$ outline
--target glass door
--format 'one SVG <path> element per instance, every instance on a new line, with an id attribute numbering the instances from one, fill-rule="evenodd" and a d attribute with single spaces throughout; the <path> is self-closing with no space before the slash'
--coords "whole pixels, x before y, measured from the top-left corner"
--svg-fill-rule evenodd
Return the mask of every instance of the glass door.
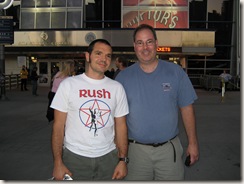
<path id="1" fill-rule="evenodd" d="M 50 80 L 48 74 L 48 62 L 39 62 L 39 77 L 40 75 L 39 82 L 38 80 L 40 86 L 49 86 L 50 82 Z"/>

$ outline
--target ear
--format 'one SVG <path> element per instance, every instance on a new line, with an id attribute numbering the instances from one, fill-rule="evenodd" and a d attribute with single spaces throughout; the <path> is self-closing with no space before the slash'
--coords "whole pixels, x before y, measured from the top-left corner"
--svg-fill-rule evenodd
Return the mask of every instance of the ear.
<path id="1" fill-rule="evenodd" d="M 85 52 L 86 61 L 89 63 L 90 62 L 89 59 L 89 53 L 87 52 Z"/>

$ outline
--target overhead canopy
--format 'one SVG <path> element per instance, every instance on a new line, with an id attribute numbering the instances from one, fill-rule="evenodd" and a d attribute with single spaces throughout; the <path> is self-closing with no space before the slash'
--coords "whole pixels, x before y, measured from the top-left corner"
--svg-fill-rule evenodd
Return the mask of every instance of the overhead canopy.
<path id="1" fill-rule="evenodd" d="M 123 29 L 119 30 L 74 30 L 72 31 L 68 30 L 54 31 L 50 30 L 36 31 L 14 31 L 14 44 L 10 45 L 6 45 L 6 53 L 9 54 L 13 52 L 18 53 L 25 54 L 25 52 L 32 52 L 38 53 L 47 52 L 51 54 L 54 52 L 68 53 L 73 52 L 82 52 L 86 51 L 87 47 L 92 40 L 99 38 L 103 38 L 108 40 L 111 44 L 116 52 L 133 52 L 133 29 Z M 171 30 L 156 29 L 158 39 L 159 53 L 165 51 L 172 54 L 177 53 L 185 54 L 190 55 L 194 54 L 201 55 L 213 55 L 215 52 L 215 31 Z"/>

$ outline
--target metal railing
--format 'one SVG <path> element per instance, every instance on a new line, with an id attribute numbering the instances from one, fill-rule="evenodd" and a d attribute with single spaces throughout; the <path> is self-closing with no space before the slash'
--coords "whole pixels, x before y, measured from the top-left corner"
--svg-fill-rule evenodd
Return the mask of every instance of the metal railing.
<path id="1" fill-rule="evenodd" d="M 9 90 L 19 88 L 20 84 L 21 86 L 21 82 L 20 75 L 18 74 L 12 74 L 10 75 L 5 75 L 4 77 L 4 81 L 1 82 L 1 86 L 4 85 L 6 90 Z"/>
<path id="2" fill-rule="evenodd" d="M 191 81 L 193 86 L 195 87 L 193 88 L 201 88 L 202 87 L 200 81 L 201 75 L 197 74 L 193 75 L 194 74 L 189 74 L 188 76 Z"/>
<path id="3" fill-rule="evenodd" d="M 200 77 L 200 83 L 201 87 L 205 88 L 205 89 L 210 91 L 215 90 L 220 90 L 221 86 L 221 81 L 219 77 L 220 76 L 208 75 L 204 75 Z M 229 90 L 239 90 L 240 88 L 240 78 L 237 76 L 233 76 L 231 80 L 229 82 L 227 88 Z"/>

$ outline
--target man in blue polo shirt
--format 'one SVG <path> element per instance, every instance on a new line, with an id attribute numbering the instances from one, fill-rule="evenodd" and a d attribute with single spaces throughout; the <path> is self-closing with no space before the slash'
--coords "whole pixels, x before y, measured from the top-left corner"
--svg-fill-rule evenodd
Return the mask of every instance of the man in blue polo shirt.
<path id="1" fill-rule="evenodd" d="M 180 110 L 184 124 L 188 140 L 188 146 L 185 154 L 190 157 L 190 165 L 193 165 L 199 158 L 199 153 L 193 105 L 192 105 L 197 98 L 195 91 L 187 75 L 180 66 L 166 61 L 161 60 L 156 57 L 158 43 L 155 30 L 149 25 L 143 24 L 136 28 L 133 35 L 135 52 L 138 59 L 138 62 L 131 66 L 120 72 L 116 78 L 124 87 L 126 92 L 130 111 L 127 116 L 127 120 L 129 144 L 129 150 L 128 155 L 130 162 L 128 165 L 128 174 L 125 180 L 184 180 L 184 175 L 183 148 L 177 135 L 179 134 L 178 123 L 178 110 Z"/>

